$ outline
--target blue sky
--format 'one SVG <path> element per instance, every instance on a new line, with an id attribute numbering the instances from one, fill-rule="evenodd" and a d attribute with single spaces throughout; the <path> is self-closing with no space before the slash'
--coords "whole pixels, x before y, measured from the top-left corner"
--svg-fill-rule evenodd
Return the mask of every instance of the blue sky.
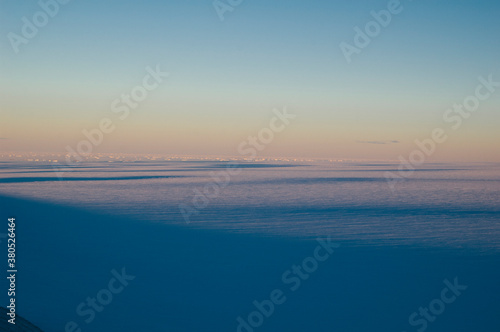
<path id="1" fill-rule="evenodd" d="M 41 8 L 36 1 L 1 1 L 1 81 L 2 87 L 0 136 L 10 138 L 0 142 L 1 150 L 58 150 L 81 139 L 81 130 L 90 127 L 109 112 L 109 103 L 141 81 L 145 67 L 159 65 L 171 75 L 110 138 L 95 150 L 105 152 L 139 152 L 232 154 L 240 142 L 267 122 L 273 108 L 286 106 L 298 115 L 297 121 L 265 152 L 270 154 L 323 157 L 390 158 L 411 150 L 413 139 L 427 135 L 429 130 L 440 125 L 444 110 L 474 91 L 478 77 L 496 73 L 499 78 L 500 43 L 497 36 L 500 26 L 500 3 L 493 1 L 401 1 L 402 12 L 392 17 L 392 22 L 347 64 L 339 45 L 342 41 L 353 44 L 355 26 L 362 27 L 372 19 L 369 12 L 386 9 L 388 1 L 275 1 L 245 0 L 221 21 L 211 1 L 72 1 L 59 7 L 59 12 L 16 54 L 12 49 L 6 34 L 12 32 L 20 34 L 23 16 L 30 18 Z M 468 152 L 459 149 L 460 142 L 466 139 L 480 147 L 497 138 L 499 94 L 494 94 L 474 115 L 449 143 L 450 154 L 459 159 Z M 397 140 L 402 144 L 373 147 L 355 142 Z M 121 144 L 125 137 L 135 137 L 134 144 Z M 143 137 L 147 129 L 155 133 L 148 139 Z M 30 128 L 31 136 L 24 135 L 22 128 Z"/>

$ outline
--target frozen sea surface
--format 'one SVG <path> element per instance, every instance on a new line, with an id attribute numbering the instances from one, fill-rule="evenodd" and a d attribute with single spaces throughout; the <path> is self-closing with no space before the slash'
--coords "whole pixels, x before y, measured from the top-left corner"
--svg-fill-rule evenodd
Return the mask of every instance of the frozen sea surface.
<path id="1" fill-rule="evenodd" d="M 427 165 L 391 189 L 385 178 L 386 171 L 397 172 L 397 164 L 321 163 L 243 163 L 227 179 L 228 163 L 219 161 L 174 161 L 92 162 L 61 169 L 47 163 L 6 161 L 0 164 L 0 218 L 5 221 L 0 244 L 6 254 L 7 217 L 16 217 L 16 312 L 45 331 L 196 332 L 327 331 L 354 332 L 419 331 L 488 332 L 500 330 L 500 249 L 499 202 L 500 176 L 498 165 Z M 7 291 L 2 291 L 0 306 L 8 304 Z M 0 279 L 0 289 L 8 290 L 8 279 Z M 179 207 L 190 213 L 188 224 Z M 128 278 L 118 283 L 117 274 Z M 90 306 L 93 298 L 98 307 Z"/>
<path id="2" fill-rule="evenodd" d="M 458 247 L 469 247 L 500 250 L 500 164 L 428 164 L 416 170 L 411 174 L 398 172 L 398 165 L 385 163 L 340 163 L 240 162 L 236 164 L 218 161 L 153 161 L 113 162 L 105 161 L 88 163 L 62 168 L 43 162 L 34 163 L 5 162 L 0 164 L 0 194 L 28 198 L 87 209 L 91 211 L 195 228 L 213 228 L 238 232 L 297 237 L 331 236 L 335 239 L 373 245 L 383 244 Z M 404 177 L 392 189 L 386 179 L 387 172 Z"/>

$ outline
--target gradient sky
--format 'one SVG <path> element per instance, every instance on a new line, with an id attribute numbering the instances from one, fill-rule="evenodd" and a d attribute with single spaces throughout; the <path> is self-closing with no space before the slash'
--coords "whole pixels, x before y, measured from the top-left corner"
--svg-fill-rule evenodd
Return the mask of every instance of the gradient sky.
<path id="1" fill-rule="evenodd" d="M 500 1 L 455 1 L 401 0 L 403 9 L 348 65 L 339 47 L 340 42 L 353 43 L 355 25 L 362 27 L 372 19 L 370 12 L 387 8 L 387 1 L 345 1 L 245 0 L 221 21 L 210 0 L 132 1 L 73 0 L 59 8 L 59 12 L 16 54 L 7 36 L 10 31 L 21 35 L 22 17 L 32 18 L 40 8 L 36 1 L 0 0 L 0 74 L 1 94 L 0 151 L 64 152 L 67 145 L 74 146 L 84 138 L 81 130 L 96 128 L 101 118 L 110 117 L 117 126 L 93 152 L 108 152 L 216 155 L 238 155 L 237 146 L 250 135 L 254 135 L 269 123 L 273 109 L 285 107 L 298 117 L 259 154 L 265 156 L 375 159 L 397 159 L 399 155 L 407 156 L 415 147 L 414 140 L 427 138 L 434 127 L 447 129 L 449 140 L 440 146 L 431 159 L 441 161 L 499 161 L 500 88 L 456 131 L 441 120 L 445 110 L 475 92 L 479 77 L 491 74 L 500 82 Z M 157 64 L 171 75 L 122 121 L 110 109 L 111 102 L 142 82 L 146 68 Z"/>

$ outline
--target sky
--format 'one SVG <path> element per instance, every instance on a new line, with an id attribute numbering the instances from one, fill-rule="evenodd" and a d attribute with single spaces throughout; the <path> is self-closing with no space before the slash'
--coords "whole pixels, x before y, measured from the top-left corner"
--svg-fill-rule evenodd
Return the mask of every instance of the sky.
<path id="1" fill-rule="evenodd" d="M 500 82 L 500 1 L 461 1 L 401 0 L 398 6 L 390 1 L 370 1 L 222 0 L 214 3 L 209 0 L 132 1 L 60 0 L 26 1 L 0 0 L 0 152 L 26 151 L 64 153 L 70 147 L 75 150 L 86 137 L 82 132 L 96 130 L 103 119 L 110 119 L 113 130 L 91 147 L 92 153 L 142 153 L 237 156 L 241 154 L 238 148 L 269 125 L 277 110 L 285 109 L 296 117 L 257 153 L 261 157 L 274 157 L 397 160 L 399 156 L 407 157 L 418 147 L 414 141 L 432 138 L 432 131 L 440 127 L 447 137 L 427 158 L 436 161 L 500 161 L 498 150 L 500 115 L 500 86 L 481 100 L 476 110 L 460 120 L 442 119 L 448 109 L 474 95 L 480 83 L 478 77 Z M 121 120 L 112 103 L 142 84 L 148 73 L 148 68 L 169 73 Z M 367 45 L 355 44 L 356 26 L 365 34 L 367 25 L 372 27 Z M 374 23 L 372 12 L 390 12 L 390 22 Z M 346 57 L 340 45 L 348 45 L 358 50 Z M 27 26 L 38 22 L 35 32 Z"/>

